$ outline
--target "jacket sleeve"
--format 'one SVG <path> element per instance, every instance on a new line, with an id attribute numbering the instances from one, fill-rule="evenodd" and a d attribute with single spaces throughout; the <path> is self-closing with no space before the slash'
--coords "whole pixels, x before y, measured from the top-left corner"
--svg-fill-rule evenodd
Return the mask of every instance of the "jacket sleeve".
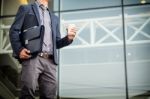
<path id="1" fill-rule="evenodd" d="M 23 4 L 22 6 L 20 6 L 17 13 L 14 21 L 10 29 L 9 34 L 10 41 L 13 51 L 13 55 L 15 58 L 19 58 L 19 54 L 22 49 L 24 48 L 21 42 L 20 35 L 19 35 L 21 32 L 21 30 L 23 23 L 25 15 L 25 12 Z"/>
<path id="2" fill-rule="evenodd" d="M 72 43 L 73 41 L 74 40 L 69 40 L 67 36 L 66 36 L 63 38 L 61 38 L 60 30 L 59 21 L 57 22 L 56 33 L 57 31 L 56 38 L 56 43 L 57 49 L 59 49 L 68 45 Z"/>

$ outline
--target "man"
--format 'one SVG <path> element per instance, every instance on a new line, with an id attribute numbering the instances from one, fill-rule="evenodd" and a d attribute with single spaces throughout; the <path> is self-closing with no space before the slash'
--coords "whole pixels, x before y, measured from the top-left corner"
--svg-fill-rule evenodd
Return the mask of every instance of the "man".
<path id="1" fill-rule="evenodd" d="M 20 99 L 34 99 L 34 96 L 37 85 L 39 86 L 40 94 L 40 99 L 55 99 L 56 97 L 56 65 L 58 65 L 58 61 L 57 50 L 55 49 L 59 49 L 72 43 L 76 33 L 76 29 L 75 26 L 70 26 L 68 29 L 67 34 L 64 38 L 60 38 L 59 23 L 58 19 L 48 8 L 48 0 L 36 0 L 35 3 L 27 5 L 22 5 L 20 6 L 16 16 L 15 20 L 10 29 L 10 41 L 12 46 L 13 52 L 13 56 L 18 59 L 21 63 L 22 64 L 21 81 L 21 94 Z M 30 50 L 26 49 L 24 45 L 23 46 L 22 38 L 20 35 L 23 31 L 30 28 L 35 26 L 39 26 L 40 25 L 44 25 L 45 28 L 43 42 L 41 46 L 42 46 L 42 51 L 33 55 L 30 52 Z"/>

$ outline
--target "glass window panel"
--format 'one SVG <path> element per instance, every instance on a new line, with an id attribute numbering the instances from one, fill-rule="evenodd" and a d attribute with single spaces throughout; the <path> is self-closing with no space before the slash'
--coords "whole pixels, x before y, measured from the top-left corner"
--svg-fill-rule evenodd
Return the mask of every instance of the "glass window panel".
<path id="1" fill-rule="evenodd" d="M 53 13 L 58 17 L 59 17 L 59 13 Z"/>
<path id="2" fill-rule="evenodd" d="M 2 18 L 1 21 L 1 25 L 3 25 L 7 27 L 11 27 L 10 26 L 13 22 L 14 21 L 14 17 L 10 17 L 8 18 Z"/>
<path id="3" fill-rule="evenodd" d="M 148 99 L 148 98 L 150 95 L 150 77 L 147 75 L 150 75 L 149 69 L 150 71 L 150 52 L 149 54 L 150 48 L 150 15 L 149 11 L 150 7 L 149 5 L 145 5 L 141 6 L 137 6 L 127 7 L 125 9 L 126 18 L 125 16 L 126 28 L 127 34 L 126 32 L 127 50 L 127 57 L 128 79 L 129 91 L 129 95 L 131 99 Z"/>
<path id="4" fill-rule="evenodd" d="M 52 3 L 56 0 L 49 0 L 49 9 L 53 11 L 54 10 L 53 5 L 55 3 Z"/>
<path id="5" fill-rule="evenodd" d="M 126 98 L 125 94 L 125 90 L 124 59 L 123 52 L 122 27 L 122 23 L 121 8 L 113 8 L 109 9 L 104 9 L 92 10 L 72 12 L 61 13 L 61 31 L 63 36 L 67 35 L 66 34 L 66 29 L 67 25 L 71 23 L 76 24 L 78 31 L 77 36 L 72 45 L 62 49 L 60 52 L 60 74 L 60 97 L 75 98 L 89 98 L 106 99 L 104 98 L 111 99 L 124 99 Z"/>
<path id="6" fill-rule="evenodd" d="M 14 19 L 15 18 L 2 18 L 0 21 L 0 35 L 1 39 L 0 40 L 1 44 L 3 44 L 0 49 L 1 52 L 0 53 L 11 53 L 12 52 L 11 45 L 8 43 L 10 43 L 9 38 L 9 30 L 10 26 L 12 23 Z"/>
<path id="7" fill-rule="evenodd" d="M 15 15 L 17 12 L 20 5 L 25 4 L 32 3 L 36 0 L 1 0 L 3 1 L 2 12 L 1 16 L 2 14 L 2 16 L 7 15 Z M 53 10 L 53 0 L 49 0 L 49 8 Z"/>
<path id="8" fill-rule="evenodd" d="M 22 0 L 7 0 L 3 0 L 3 9 L 2 7 L 3 11 L 2 15 L 15 15 L 17 11 L 19 6 L 22 4 L 26 4 L 27 2 L 27 0 L 23 0 L 25 2 L 22 2 Z M 11 5 L 11 6 L 10 7 L 10 5 Z"/>
<path id="9" fill-rule="evenodd" d="M 150 0 L 124 0 L 124 4 L 126 5 L 131 4 L 143 4 L 150 3 Z"/>
<path id="10" fill-rule="evenodd" d="M 59 11 L 59 0 L 53 0 L 53 4 L 54 6 L 53 7 L 54 11 Z"/>
<path id="11" fill-rule="evenodd" d="M 110 0 L 61 0 L 61 10 L 69 10 L 80 9 L 84 9 L 88 8 L 89 10 L 89 8 L 102 7 L 116 6 L 121 5 L 121 0 L 111 0 L 111 3 Z"/>
<path id="12" fill-rule="evenodd" d="M 2 0 L 0 0 L 0 17 L 2 14 Z"/>

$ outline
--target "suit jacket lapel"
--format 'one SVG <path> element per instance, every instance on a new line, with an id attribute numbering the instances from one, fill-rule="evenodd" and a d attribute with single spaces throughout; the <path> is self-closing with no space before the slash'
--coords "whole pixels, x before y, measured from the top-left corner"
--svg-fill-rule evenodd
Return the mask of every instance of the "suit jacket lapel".
<path id="1" fill-rule="evenodd" d="M 41 24 L 40 19 L 40 17 L 38 9 L 36 3 L 33 3 L 32 6 L 34 12 L 37 18 L 39 25 Z"/>
<path id="2" fill-rule="evenodd" d="M 34 12 L 37 18 L 39 25 L 41 25 L 39 12 L 37 7 L 36 3 L 33 3 L 32 6 Z M 53 30 L 55 27 L 54 16 L 53 16 L 51 11 L 49 9 L 49 13 L 51 18 L 51 23 L 52 35 L 54 39 L 55 35 L 53 32 L 55 30 Z"/>

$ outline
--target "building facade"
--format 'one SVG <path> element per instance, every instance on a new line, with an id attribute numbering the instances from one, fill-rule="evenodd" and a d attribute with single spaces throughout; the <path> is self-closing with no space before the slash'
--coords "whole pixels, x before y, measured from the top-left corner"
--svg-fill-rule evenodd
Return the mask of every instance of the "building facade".
<path id="1" fill-rule="evenodd" d="M 50 0 L 49 8 L 59 17 L 60 21 L 60 29 L 63 37 L 66 33 L 66 29 L 68 24 L 76 24 L 78 31 L 75 39 L 73 43 L 69 46 L 60 50 L 59 52 L 60 58 L 59 60 L 60 64 L 58 67 L 58 78 L 59 86 L 58 95 L 62 98 L 68 99 L 72 98 L 79 99 L 77 98 L 100 99 L 148 99 L 150 90 L 150 71 L 150 52 L 149 54 L 150 46 L 150 0 L 54 0 Z M 11 56 L 12 51 L 10 45 L 8 35 L 9 28 L 13 21 L 17 10 L 20 4 L 25 4 L 30 3 L 35 1 L 19 0 L 1 0 L 0 33 L 0 66 L 4 68 L 2 68 L 2 74 L 5 74 L 4 69 L 5 66 L 13 68 L 14 71 L 17 71 L 15 75 L 19 75 L 21 68 L 20 64 L 15 61 Z M 0 87 L 7 87 L 7 84 L 3 84 L 5 80 L 0 82 Z M 12 93 L 11 88 L 7 88 L 14 97 L 18 93 Z M 14 80 L 8 80 L 14 85 L 17 89 L 19 86 L 15 85 Z M 0 94 L 2 94 L 2 90 Z"/>

